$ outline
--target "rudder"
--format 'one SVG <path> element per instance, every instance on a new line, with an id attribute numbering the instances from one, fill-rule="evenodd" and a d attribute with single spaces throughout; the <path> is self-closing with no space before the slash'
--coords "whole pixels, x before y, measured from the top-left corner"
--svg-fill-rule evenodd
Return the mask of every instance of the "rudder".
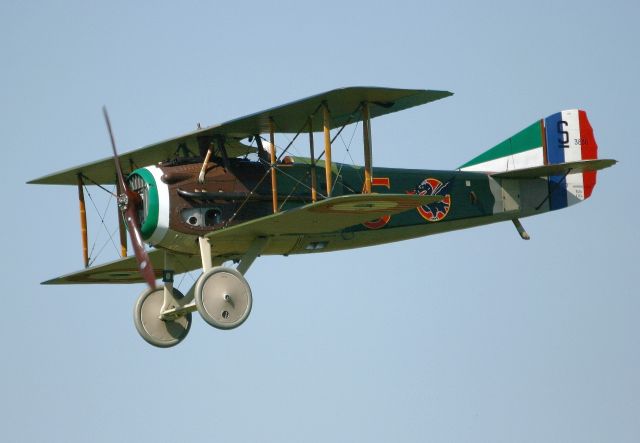
<path id="1" fill-rule="evenodd" d="M 597 159 L 597 144 L 594 137 L 593 132 L 585 111 L 581 110 L 567 110 L 552 115 L 543 120 L 546 135 L 545 146 L 545 155 L 547 164 L 557 164 L 575 161 Z M 596 171 L 581 172 L 565 176 L 549 176 L 550 196 L 550 210 L 563 208 L 575 202 L 584 200 L 591 195 L 596 183 Z"/>
<path id="2" fill-rule="evenodd" d="M 582 110 L 574 109 L 558 112 L 536 122 L 461 166 L 459 170 L 470 171 L 479 171 L 491 173 L 502 172 L 577 161 L 597 159 L 597 145 L 586 112 Z M 563 208 L 588 198 L 592 193 L 596 183 L 596 171 L 586 171 L 548 177 L 549 195 L 549 209 L 553 210 Z"/>

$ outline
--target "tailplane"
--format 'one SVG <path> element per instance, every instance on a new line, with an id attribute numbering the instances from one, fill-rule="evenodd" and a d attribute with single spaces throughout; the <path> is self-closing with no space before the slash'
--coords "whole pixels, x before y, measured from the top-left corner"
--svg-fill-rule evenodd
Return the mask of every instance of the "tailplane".
<path id="1" fill-rule="evenodd" d="M 590 197 L 596 183 L 596 170 L 615 164 L 613 160 L 598 161 L 598 147 L 585 111 L 574 109 L 559 112 L 536 122 L 458 168 L 464 171 L 480 171 L 489 173 L 497 177 L 508 178 L 520 178 L 547 177 L 549 185 L 549 209 L 553 210 L 562 208 Z"/>

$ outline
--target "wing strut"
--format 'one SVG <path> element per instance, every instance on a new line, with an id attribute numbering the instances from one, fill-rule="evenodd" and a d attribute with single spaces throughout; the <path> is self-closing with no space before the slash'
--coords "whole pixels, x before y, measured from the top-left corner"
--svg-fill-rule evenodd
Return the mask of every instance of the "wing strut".
<path id="1" fill-rule="evenodd" d="M 258 256 L 260 255 L 267 245 L 269 241 L 269 237 L 257 237 L 251 244 L 250 248 L 248 250 L 242 257 L 236 269 L 242 274 L 244 275 L 248 270 Z"/>
<path id="2" fill-rule="evenodd" d="M 371 193 L 372 179 L 372 159 L 371 136 L 369 105 L 367 102 L 363 102 L 362 107 L 363 135 L 364 147 L 365 175 L 364 180 L 363 193 L 367 194 Z"/>
<path id="3" fill-rule="evenodd" d="M 205 183 L 205 175 L 207 166 L 209 163 L 212 153 L 212 149 L 210 145 L 206 153 L 197 181 L 200 185 Z"/>
<path id="4" fill-rule="evenodd" d="M 313 123 L 311 115 L 308 119 L 309 131 L 310 158 L 311 191 L 312 197 L 312 202 L 317 202 L 317 176 L 315 155 L 314 150 Z"/>
<path id="5" fill-rule="evenodd" d="M 330 119 L 330 113 L 326 100 L 323 104 L 323 127 L 324 133 L 325 155 L 325 164 L 326 186 L 326 197 L 329 198 L 331 197 L 332 185 L 332 171 L 331 154 Z"/>
<path id="6" fill-rule="evenodd" d="M 278 196 L 277 185 L 276 166 L 275 139 L 275 124 L 273 118 L 270 117 L 269 121 L 270 139 L 270 170 L 271 176 L 272 194 L 273 212 L 276 213 L 278 212 Z"/>
<path id="7" fill-rule="evenodd" d="M 82 175 L 78 173 L 77 179 L 79 206 L 81 228 L 82 244 L 83 256 L 83 260 L 85 268 L 89 267 L 88 244 L 87 219 L 86 213 L 86 209 L 84 195 L 84 185 Z"/>

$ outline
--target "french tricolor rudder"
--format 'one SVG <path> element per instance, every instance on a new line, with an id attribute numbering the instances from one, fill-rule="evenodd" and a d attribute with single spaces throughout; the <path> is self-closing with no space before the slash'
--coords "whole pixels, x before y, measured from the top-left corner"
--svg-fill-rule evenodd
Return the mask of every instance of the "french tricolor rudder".
<path id="1" fill-rule="evenodd" d="M 589 122 L 585 110 L 566 110 L 552 115 L 544 119 L 545 137 L 545 157 L 546 164 L 558 164 L 586 160 L 592 160 L 597 159 L 597 145 L 593 134 L 593 130 Z M 588 198 L 591 194 L 596 182 L 596 170 L 549 177 L 550 210 L 560 209 Z"/>
<path id="2" fill-rule="evenodd" d="M 597 145 L 586 111 L 575 109 L 558 112 L 537 121 L 461 166 L 459 170 L 483 172 L 504 177 L 507 172 L 530 170 L 540 171 L 540 168 L 549 167 L 548 171 L 558 175 L 543 174 L 535 176 L 547 181 L 545 202 L 537 210 L 544 206 L 545 210 L 561 209 L 584 200 L 591 196 L 596 182 L 596 169 L 607 166 L 595 165 L 589 169 L 578 162 L 597 159 Z M 552 165 L 567 164 L 567 168 L 551 168 Z M 519 177 L 525 176 L 520 172 Z"/>
<path id="3" fill-rule="evenodd" d="M 588 119 L 585 111 L 581 110 L 579 112 L 579 122 L 582 139 L 586 140 L 586 143 L 582 144 L 582 159 L 598 159 L 597 152 L 598 147 L 593 134 L 593 130 Z M 583 172 L 584 190 L 584 199 L 589 198 L 596 183 L 596 171 Z"/>

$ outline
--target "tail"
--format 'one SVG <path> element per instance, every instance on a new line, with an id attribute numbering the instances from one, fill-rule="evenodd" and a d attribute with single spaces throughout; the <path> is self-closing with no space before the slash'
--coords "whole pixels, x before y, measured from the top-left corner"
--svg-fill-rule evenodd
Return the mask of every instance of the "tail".
<path id="1" fill-rule="evenodd" d="M 538 121 L 463 165 L 459 169 L 465 171 L 480 171 L 504 178 L 527 178 L 544 177 L 548 179 L 549 191 L 549 210 L 559 209 L 584 200 L 590 197 L 596 184 L 596 170 L 612 165 L 616 161 L 608 160 L 598 160 L 598 147 L 585 111 L 573 109 L 559 112 Z"/>

